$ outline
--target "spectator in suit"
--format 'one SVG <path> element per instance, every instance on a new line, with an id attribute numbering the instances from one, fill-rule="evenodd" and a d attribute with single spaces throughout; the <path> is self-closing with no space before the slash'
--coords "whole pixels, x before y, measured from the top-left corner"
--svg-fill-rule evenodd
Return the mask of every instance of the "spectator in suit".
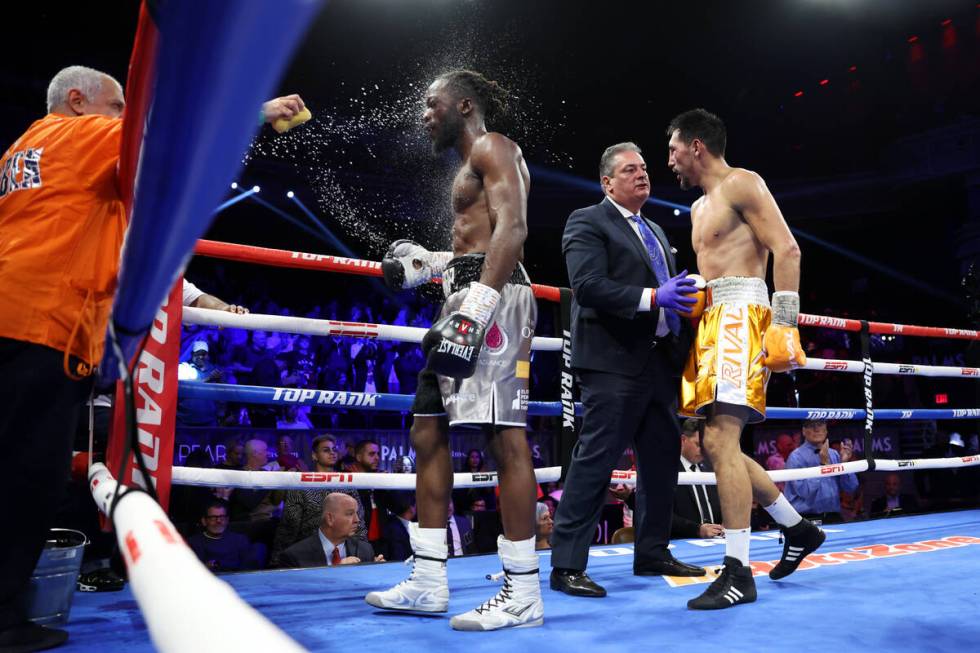
<path id="1" fill-rule="evenodd" d="M 711 538 L 723 535 L 721 508 L 716 486 L 712 485 L 677 485 L 674 492 L 673 515 L 671 526 L 671 539 Z M 700 425 L 698 420 L 686 419 L 681 427 L 679 472 L 693 472 L 706 471 L 702 464 L 703 456 L 700 441 Z M 635 493 L 633 489 L 621 485 L 611 490 L 612 494 L 626 503 L 632 511 L 635 505 Z"/>
<path id="2" fill-rule="evenodd" d="M 414 521 L 416 514 L 415 497 L 413 492 L 392 492 L 390 497 L 391 503 L 391 511 L 394 518 L 387 520 L 383 529 L 384 555 L 386 561 L 402 561 L 413 555 L 409 534 L 410 524 Z"/>
<path id="3" fill-rule="evenodd" d="M 919 503 L 914 494 L 901 493 L 901 478 L 899 474 L 894 472 L 886 475 L 884 483 L 885 494 L 872 502 L 871 509 L 871 517 L 890 516 L 897 513 L 902 514 L 914 513 L 919 511 Z"/>
<path id="4" fill-rule="evenodd" d="M 454 557 L 476 553 L 476 548 L 474 542 L 474 536 L 472 526 L 468 518 L 454 514 L 454 502 L 450 499 L 448 507 L 447 535 L 448 553 L 449 557 Z"/>
<path id="5" fill-rule="evenodd" d="M 288 490 L 285 495 L 282 518 L 277 526 L 270 557 L 270 566 L 279 566 L 281 551 L 315 533 L 321 522 L 324 500 L 330 492 L 326 489 Z M 312 440 L 312 458 L 316 472 L 327 473 L 336 471 L 337 451 L 335 437 L 330 434 L 323 434 Z M 367 542 L 367 532 L 363 516 L 363 510 L 357 489 L 341 491 L 354 499 L 357 505 L 358 522 L 356 528 L 355 537 Z"/>
<path id="6" fill-rule="evenodd" d="M 675 490 L 671 538 L 675 539 L 720 537 L 723 533 L 721 508 L 716 485 L 678 485 Z M 705 471 L 702 464 L 703 456 L 700 441 L 699 424 L 698 420 L 686 419 L 682 425 L 681 439 L 680 472 L 694 472 Z"/>
<path id="7" fill-rule="evenodd" d="M 356 502 L 348 495 L 336 492 L 328 495 L 324 500 L 321 524 L 317 532 L 284 550 L 280 556 L 280 563 L 286 567 L 302 567 L 333 566 L 385 560 L 381 555 L 375 557 L 373 549 L 370 544 L 354 537 L 358 522 Z"/>
<path id="8" fill-rule="evenodd" d="M 228 530 L 229 516 L 227 504 L 218 498 L 209 503 L 201 520 L 203 531 L 188 538 L 187 543 L 201 561 L 213 572 L 246 570 L 258 567 L 251 544 L 246 536 Z"/>

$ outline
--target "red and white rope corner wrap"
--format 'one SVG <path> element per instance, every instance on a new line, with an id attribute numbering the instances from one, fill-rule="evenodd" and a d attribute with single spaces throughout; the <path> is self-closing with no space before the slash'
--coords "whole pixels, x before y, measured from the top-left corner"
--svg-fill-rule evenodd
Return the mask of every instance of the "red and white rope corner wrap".
<path id="1" fill-rule="evenodd" d="M 275 652 L 300 652 L 305 650 L 261 614 L 242 600 L 228 584 L 214 576 L 197 558 L 175 529 L 159 505 L 144 492 L 132 491 L 120 496 L 113 517 L 118 542 L 126 562 L 130 584 L 156 649 L 168 653 L 185 653 L 189 651 L 227 651 L 264 653 Z M 90 489 L 99 508 L 106 514 L 110 514 L 117 483 L 103 463 L 96 463 L 89 470 Z M 216 627 L 216 624 L 240 624 L 238 628 Z"/>
<path id="2" fill-rule="evenodd" d="M 338 489 L 414 490 L 416 486 L 416 475 L 405 473 L 391 474 L 381 473 L 325 472 L 300 472 L 223 470 L 204 468 L 174 467 L 172 479 L 173 484 L 212 487 L 233 487 L 237 488 L 291 490 L 304 489 Z M 473 473 L 454 473 L 453 488 L 495 487 L 499 476 L 496 471 Z M 559 480 L 561 467 L 536 468 L 535 475 L 537 483 L 553 482 Z"/>

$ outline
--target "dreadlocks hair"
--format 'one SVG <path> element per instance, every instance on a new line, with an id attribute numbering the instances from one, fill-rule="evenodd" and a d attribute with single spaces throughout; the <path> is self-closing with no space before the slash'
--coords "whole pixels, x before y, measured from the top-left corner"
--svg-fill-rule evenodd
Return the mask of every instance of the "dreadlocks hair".
<path id="1" fill-rule="evenodd" d="M 458 96 L 470 97 L 477 105 L 486 120 L 491 122 L 497 118 L 506 115 L 508 109 L 507 102 L 510 92 L 494 81 L 488 79 L 478 72 L 463 69 L 449 71 L 439 76 L 437 79 L 444 80 L 447 86 Z"/>

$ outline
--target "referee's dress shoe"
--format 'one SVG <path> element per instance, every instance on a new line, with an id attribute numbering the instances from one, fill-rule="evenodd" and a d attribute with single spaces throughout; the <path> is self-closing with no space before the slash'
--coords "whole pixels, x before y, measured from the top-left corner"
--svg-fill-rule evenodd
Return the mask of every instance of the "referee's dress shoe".
<path id="1" fill-rule="evenodd" d="M 650 560 L 634 566 L 634 575 L 641 576 L 702 576 L 707 573 L 705 569 L 701 567 L 688 564 L 678 560 L 669 554 L 667 558 L 660 560 Z"/>
<path id="2" fill-rule="evenodd" d="M 552 590 L 576 596 L 599 598 L 606 596 L 606 590 L 595 582 L 583 571 L 558 568 L 553 568 L 550 577 L 550 586 Z"/>

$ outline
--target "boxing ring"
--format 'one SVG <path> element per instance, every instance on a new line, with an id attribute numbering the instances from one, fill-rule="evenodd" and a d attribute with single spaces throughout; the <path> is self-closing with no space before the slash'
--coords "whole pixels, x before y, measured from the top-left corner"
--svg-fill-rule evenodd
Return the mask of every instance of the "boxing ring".
<path id="1" fill-rule="evenodd" d="M 591 548 L 588 572 L 609 590 L 605 599 L 577 598 L 544 589 L 545 624 L 540 628 L 474 633 L 453 631 L 448 618 L 484 601 L 494 586 L 483 577 L 500 569 L 495 554 L 458 558 L 449 562 L 451 597 L 448 615 L 422 616 L 381 612 L 363 603 L 365 593 L 403 580 L 407 567 L 398 563 L 230 574 L 221 577 L 243 600 L 309 651 L 388 651 L 394 646 L 403 651 L 490 651 L 515 650 L 539 652 L 648 650 L 671 651 L 696 650 L 739 651 L 780 650 L 809 651 L 966 651 L 973 647 L 980 633 L 975 616 L 977 592 L 975 579 L 980 572 L 980 510 L 901 517 L 827 527 L 827 542 L 791 576 L 778 582 L 757 574 L 759 600 L 750 606 L 711 612 L 687 611 L 685 603 L 705 589 L 701 579 L 675 579 L 690 584 L 673 586 L 668 578 L 632 576 L 632 544 Z M 146 619 L 129 587 L 120 593 L 76 594 L 68 628 L 72 636 L 63 651 L 155 651 L 148 637 Z M 259 650 L 221 646 L 233 632 L 255 633 L 255 621 L 235 618 L 220 605 L 213 605 L 201 616 L 213 632 L 218 648 L 189 648 L 184 651 Z M 672 543 L 673 555 L 691 564 L 716 565 L 723 554 L 724 540 L 685 540 Z M 753 534 L 753 566 L 759 568 L 781 556 L 776 532 Z M 543 550 L 541 564 L 546 589 L 549 553 Z M 185 629 L 184 620 L 171 621 L 173 630 Z"/>
<path id="2" fill-rule="evenodd" d="M 766 574 L 782 551 L 778 531 L 753 534 L 752 565 L 760 587 L 758 606 L 708 613 L 691 612 L 684 605 L 713 578 L 635 577 L 632 573 L 632 545 L 600 546 L 590 550 L 589 572 L 609 589 L 609 596 L 599 602 L 545 590 L 546 617 L 543 629 L 507 630 L 476 635 L 450 630 L 447 616 L 381 613 L 363 602 L 365 593 L 403 580 L 406 570 L 401 563 L 376 563 L 346 567 L 248 572 L 214 577 L 196 560 L 157 505 L 141 492 L 114 497 L 115 480 L 98 464 L 89 472 L 93 493 L 104 512 L 117 500 L 116 531 L 130 575 L 130 584 L 123 593 L 77 594 L 70 624 L 69 650 L 205 650 L 254 650 L 332 650 L 355 642 L 366 651 L 388 649 L 393 641 L 406 650 L 427 650 L 441 646 L 483 650 L 522 645 L 539 651 L 566 650 L 572 646 L 604 651 L 645 644 L 674 650 L 698 644 L 729 650 L 756 650 L 760 645 L 800 649 L 888 647 L 945 650 L 972 644 L 978 629 L 969 615 L 977 596 L 971 579 L 980 569 L 980 510 L 903 517 L 827 527 L 828 541 L 789 578 L 772 582 Z M 280 489 L 336 488 L 415 489 L 414 474 L 259 472 L 173 467 L 172 481 L 180 485 Z M 184 397 L 273 405 L 330 405 L 359 410 L 409 411 L 412 395 L 233 385 L 180 381 L 179 392 Z M 419 328 L 187 308 L 184 324 L 419 342 L 426 329 Z M 380 263 L 331 256 L 201 241 L 197 254 L 249 262 L 380 277 Z M 865 408 L 769 408 L 768 419 L 864 420 L 869 431 L 873 420 L 950 420 L 980 418 L 980 408 L 928 409 L 874 409 L 869 396 Z M 980 456 L 921 460 L 880 460 L 867 458 L 823 467 L 769 472 L 775 482 L 862 472 L 980 466 Z M 496 555 L 455 558 L 449 564 L 452 615 L 481 602 L 493 587 L 484 577 L 500 570 Z M 864 361 L 809 359 L 805 370 L 871 374 L 893 374 L 967 378 L 980 376 L 977 368 L 872 363 L 866 355 Z M 872 323 L 801 314 L 800 325 L 854 331 L 980 340 L 976 331 Z M 671 544 L 678 559 L 710 567 L 721 559 L 724 540 L 681 540 Z M 455 474 L 455 487 L 495 486 L 496 473 Z M 562 415 L 566 406 L 558 402 L 529 402 L 530 415 Z M 535 337 L 532 349 L 562 354 L 562 338 Z M 680 473 L 679 484 L 714 483 L 713 473 Z M 610 481 L 629 485 L 635 483 L 635 471 L 616 470 Z M 538 299 L 559 300 L 560 289 L 535 285 Z M 540 483 L 559 479 L 560 467 L 535 470 Z M 542 552 L 542 579 L 548 573 L 548 551 Z"/>

